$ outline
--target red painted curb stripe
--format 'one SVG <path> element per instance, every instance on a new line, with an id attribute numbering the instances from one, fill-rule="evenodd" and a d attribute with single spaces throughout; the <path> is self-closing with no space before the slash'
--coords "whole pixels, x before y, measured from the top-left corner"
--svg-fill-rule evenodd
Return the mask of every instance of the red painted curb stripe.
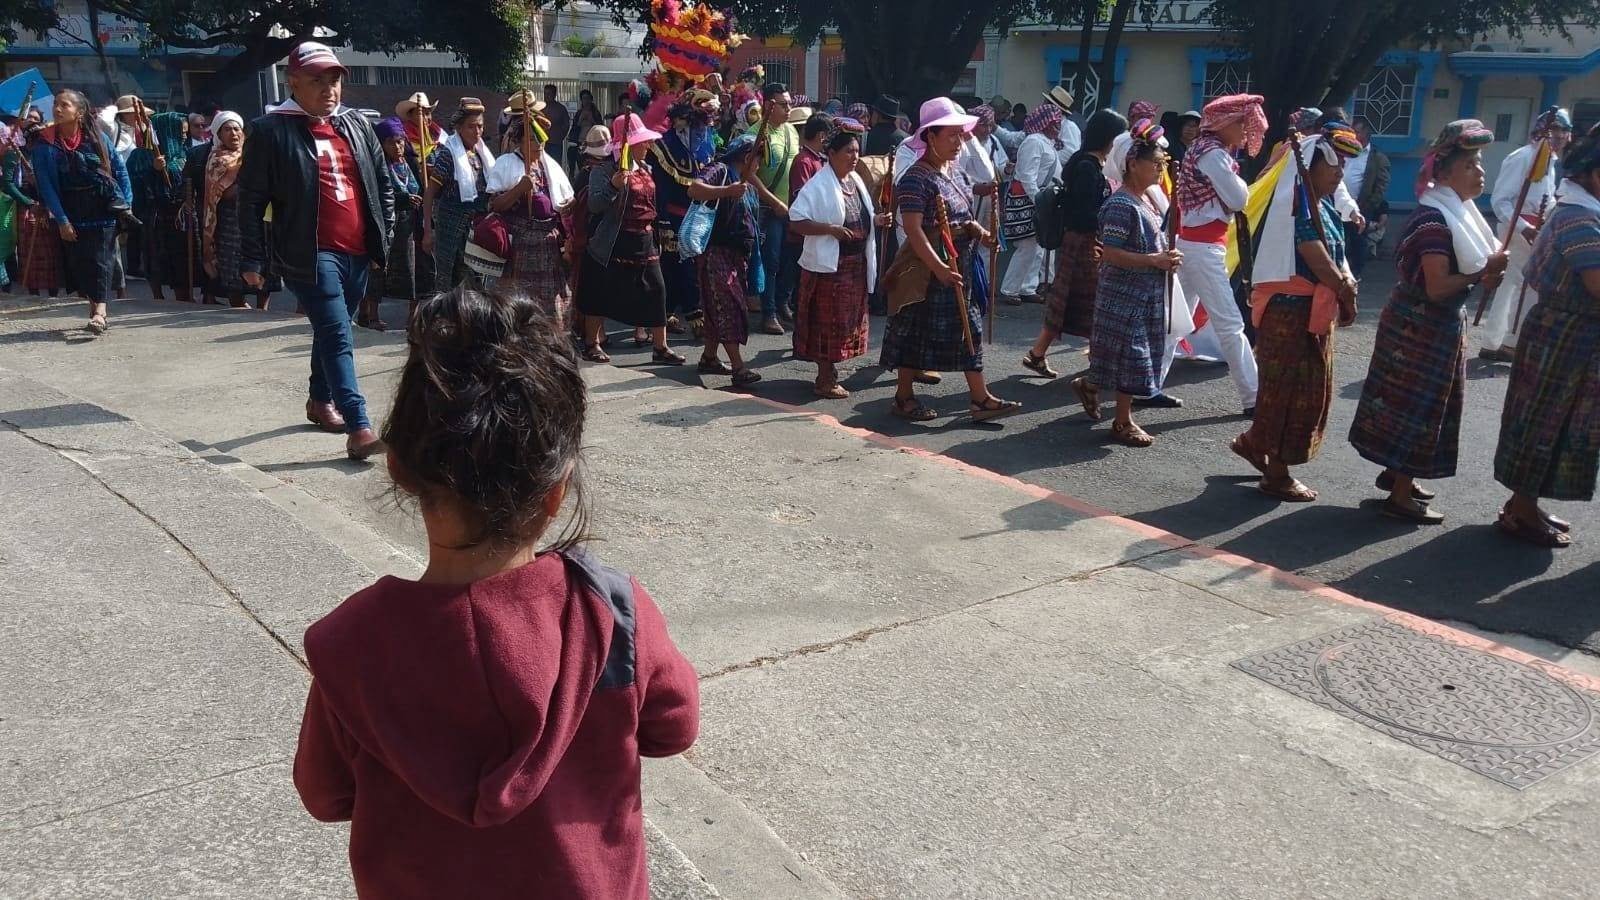
<path id="1" fill-rule="evenodd" d="M 899 451 L 1017 491 L 1033 499 L 1053 503 L 1080 515 L 1098 519 L 1196 558 L 1208 559 L 1243 571 L 1261 574 L 1290 589 L 1302 591 L 1328 601 L 1364 609 L 1417 632 L 1504 658 L 1537 669 L 1566 684 L 1600 693 L 1600 679 L 1543 658 L 1416 615 L 1368 601 L 1300 575 L 1214 547 L 1203 545 L 1175 533 L 1119 515 L 1087 501 L 953 458 L 868 429 L 847 425 L 829 414 L 760 396 L 743 395 L 748 399 L 783 412 L 805 416 L 818 423 L 877 445 Z"/>

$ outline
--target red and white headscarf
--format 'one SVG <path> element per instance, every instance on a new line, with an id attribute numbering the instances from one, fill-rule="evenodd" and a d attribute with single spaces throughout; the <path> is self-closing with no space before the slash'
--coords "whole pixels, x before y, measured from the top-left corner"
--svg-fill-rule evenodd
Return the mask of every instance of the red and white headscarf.
<path id="1" fill-rule="evenodd" d="M 1235 94 L 1219 97 L 1206 104 L 1202 112 L 1201 131 L 1214 133 L 1237 122 L 1243 121 L 1245 125 L 1245 148 L 1249 156 L 1259 155 L 1268 126 L 1263 107 L 1264 97 L 1252 94 Z"/>
<path id="2" fill-rule="evenodd" d="M 1052 139 L 1058 149 L 1063 145 L 1059 135 L 1064 116 L 1061 108 L 1053 102 L 1045 102 L 1035 107 L 1025 120 L 1023 129 L 1026 134 L 1042 134 Z"/>

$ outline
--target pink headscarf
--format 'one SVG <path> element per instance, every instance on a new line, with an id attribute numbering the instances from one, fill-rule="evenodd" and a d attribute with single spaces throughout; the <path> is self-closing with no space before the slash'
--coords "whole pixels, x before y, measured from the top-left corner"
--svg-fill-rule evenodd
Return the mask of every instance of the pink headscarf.
<path id="1" fill-rule="evenodd" d="M 980 126 L 993 129 L 997 124 L 997 119 L 995 111 L 989 105 L 985 104 L 968 109 L 968 113 L 978 118 Z"/>
<path id="2" fill-rule="evenodd" d="M 1025 134 L 1042 134 L 1052 139 L 1058 149 L 1062 146 L 1059 133 L 1063 118 L 1063 113 L 1060 107 L 1054 103 L 1048 101 L 1035 107 L 1025 120 L 1024 127 Z"/>
<path id="3" fill-rule="evenodd" d="M 1202 112 L 1201 131 L 1214 133 L 1239 121 L 1245 122 L 1245 148 L 1250 156 L 1257 156 L 1260 152 L 1268 125 L 1263 109 L 1264 97 L 1252 94 L 1234 94 L 1216 98 L 1205 106 Z"/>
<path id="4" fill-rule="evenodd" d="M 1135 100 L 1130 105 L 1128 111 L 1128 120 L 1136 123 L 1142 120 L 1156 120 L 1158 115 L 1159 106 L 1147 100 Z"/>

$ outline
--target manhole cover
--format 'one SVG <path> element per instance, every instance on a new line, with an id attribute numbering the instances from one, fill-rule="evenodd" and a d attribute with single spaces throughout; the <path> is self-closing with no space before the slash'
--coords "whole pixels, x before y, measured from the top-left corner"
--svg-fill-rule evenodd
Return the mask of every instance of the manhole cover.
<path id="1" fill-rule="evenodd" d="M 1571 687 L 1534 668 L 1418 632 L 1394 622 L 1379 619 L 1235 662 L 1234 667 L 1284 690 L 1519 790 L 1600 751 L 1600 696 Z"/>

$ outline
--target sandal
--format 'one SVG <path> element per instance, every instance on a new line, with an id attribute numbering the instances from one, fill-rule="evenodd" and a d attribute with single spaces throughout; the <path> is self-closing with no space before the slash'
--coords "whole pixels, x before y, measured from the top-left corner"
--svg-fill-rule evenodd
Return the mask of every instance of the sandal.
<path id="1" fill-rule="evenodd" d="M 761 374 L 746 367 L 732 371 L 732 385 L 735 387 L 745 387 L 756 383 L 762 380 Z"/>
<path id="2" fill-rule="evenodd" d="M 1021 402 L 1002 400 L 991 395 L 979 402 L 970 403 L 970 415 L 973 420 L 979 422 L 990 421 L 1018 413 L 1022 407 Z"/>
<path id="3" fill-rule="evenodd" d="M 631 339 L 635 347 L 643 347 L 651 344 L 652 340 L 647 331 L 642 334 L 637 330 Z"/>
<path id="4" fill-rule="evenodd" d="M 897 396 L 893 399 L 892 414 L 899 418 L 916 422 L 923 422 L 931 420 L 937 417 L 937 413 L 930 408 L 920 403 L 914 396 L 902 398 Z"/>
<path id="5" fill-rule="evenodd" d="M 1099 407 L 1098 395 L 1081 376 L 1073 380 L 1072 387 L 1080 402 L 1087 416 L 1093 421 L 1098 422 L 1102 417 Z"/>
<path id="6" fill-rule="evenodd" d="M 1318 496 L 1317 492 L 1290 476 L 1287 484 L 1273 484 L 1266 479 L 1262 479 L 1257 488 L 1263 493 L 1274 498 L 1287 502 L 1297 503 L 1314 502 Z"/>
<path id="7" fill-rule="evenodd" d="M 727 375 L 732 374 L 732 370 L 718 358 L 702 356 L 698 361 L 697 366 L 697 371 L 701 374 Z"/>
<path id="8" fill-rule="evenodd" d="M 1022 366 L 1046 378 L 1051 379 L 1057 378 L 1059 374 L 1049 366 L 1047 359 L 1043 357 L 1037 357 L 1030 351 L 1023 357 Z"/>
<path id="9" fill-rule="evenodd" d="M 1264 476 L 1266 473 L 1267 463 L 1265 455 L 1254 450 L 1248 442 L 1246 435 L 1241 434 L 1232 441 L 1229 446 L 1233 453 L 1243 459 Z"/>
<path id="10" fill-rule="evenodd" d="M 666 326 L 669 333 L 680 335 L 686 334 L 687 330 L 677 316 L 670 316 L 667 321 Z"/>
<path id="11" fill-rule="evenodd" d="M 1543 515 L 1546 523 L 1555 530 L 1564 534 L 1570 533 L 1571 527 L 1571 523 L 1563 519 L 1548 513 L 1544 513 Z"/>
<path id="12" fill-rule="evenodd" d="M 926 385 L 937 385 L 942 383 L 942 376 L 937 373 L 929 371 L 919 371 L 915 374 L 913 379 L 915 383 Z"/>
<path id="13" fill-rule="evenodd" d="M 1548 528 L 1539 528 L 1502 510 L 1496 522 L 1496 528 L 1506 535 L 1539 547 L 1551 549 L 1561 549 L 1570 546 L 1572 542 L 1570 535 L 1557 529 L 1547 521 Z"/>
<path id="14" fill-rule="evenodd" d="M 611 359 L 601 348 L 600 344 L 595 344 L 586 346 L 581 355 L 584 360 L 597 363 L 610 363 Z"/>
<path id="15" fill-rule="evenodd" d="M 687 363 L 687 359 L 669 348 L 654 348 L 652 352 L 652 362 L 656 364 L 667 365 L 683 365 Z"/>
<path id="16" fill-rule="evenodd" d="M 1389 470 L 1381 471 L 1375 481 L 1375 486 L 1378 490 L 1390 493 L 1394 491 L 1395 478 Z M 1423 502 L 1427 502 L 1436 499 L 1437 492 L 1424 488 L 1414 482 L 1411 493 L 1412 499 Z"/>
<path id="17" fill-rule="evenodd" d="M 89 333 L 97 336 L 102 335 L 108 330 L 108 326 L 106 316 L 102 314 L 98 314 L 90 317 L 86 326 L 86 329 Z"/>
<path id="18" fill-rule="evenodd" d="M 1385 500 L 1380 507 L 1380 513 L 1386 517 L 1423 525 L 1442 525 L 1445 519 L 1443 514 L 1430 509 L 1419 501 L 1413 500 L 1416 505 L 1409 507 L 1396 505 L 1392 500 Z"/>
<path id="19" fill-rule="evenodd" d="M 1147 448 L 1153 445 L 1155 441 L 1153 437 L 1142 429 L 1137 423 L 1130 422 L 1126 427 L 1114 422 L 1111 433 L 1114 441 L 1125 446 L 1137 448 Z"/>
<path id="20" fill-rule="evenodd" d="M 815 396 L 822 399 L 845 399 L 851 396 L 849 392 L 836 382 L 833 382 L 825 385 L 820 383 L 814 385 L 813 391 Z"/>

